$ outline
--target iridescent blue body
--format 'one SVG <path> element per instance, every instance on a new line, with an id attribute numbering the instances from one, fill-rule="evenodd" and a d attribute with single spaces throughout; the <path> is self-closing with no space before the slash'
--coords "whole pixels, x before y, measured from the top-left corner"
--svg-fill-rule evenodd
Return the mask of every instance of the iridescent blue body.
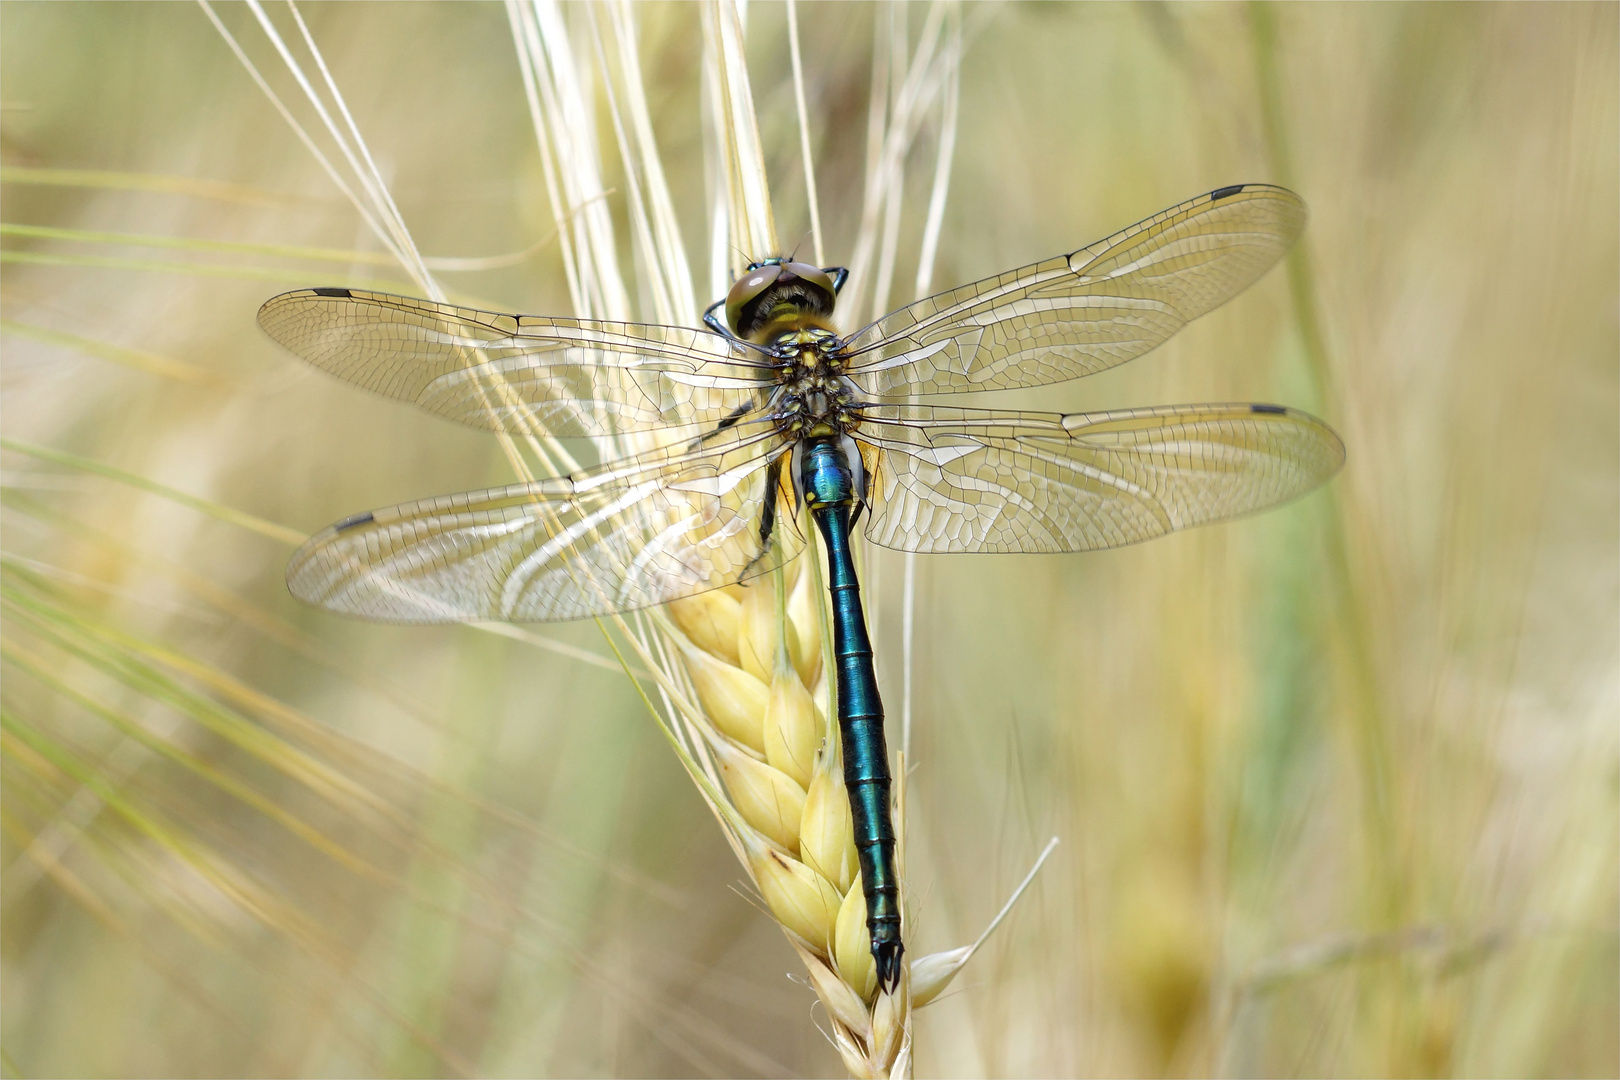
<path id="1" fill-rule="evenodd" d="M 881 704 L 851 545 L 851 529 L 866 502 L 867 476 L 859 448 L 850 434 L 861 422 L 852 405 L 861 396 L 842 368 L 843 344 L 828 321 L 847 273 L 843 268 L 820 269 L 777 258 L 752 264 L 727 298 L 711 307 L 704 320 L 714 330 L 765 346 L 782 362 L 778 386 L 767 409 L 797 441 L 789 479 L 799 500 L 807 506 L 826 547 L 832 611 L 838 714 L 845 781 L 850 803 L 872 954 L 880 984 L 892 989 L 899 980 L 903 953 L 896 845 L 890 806 L 891 783 Z M 725 304 L 728 326 L 714 316 L 721 302 Z M 774 529 L 774 515 L 765 516 L 762 530 Z"/>
<path id="2" fill-rule="evenodd" d="M 872 950 L 880 983 L 891 987 L 898 978 L 902 948 L 894 833 L 890 813 L 890 777 L 880 698 L 850 542 L 852 514 L 858 503 L 857 474 L 840 442 L 828 436 L 813 440 L 802 455 L 798 484 L 827 549 L 832 610 L 838 714 L 845 781 L 850 801 Z"/>

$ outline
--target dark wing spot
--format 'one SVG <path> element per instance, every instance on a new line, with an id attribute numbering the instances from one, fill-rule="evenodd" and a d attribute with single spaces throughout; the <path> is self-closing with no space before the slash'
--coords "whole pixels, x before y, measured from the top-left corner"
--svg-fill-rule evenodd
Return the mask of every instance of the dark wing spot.
<path id="1" fill-rule="evenodd" d="M 333 527 L 335 532 L 340 533 L 345 531 L 373 521 L 375 515 L 371 512 L 359 513 L 336 523 Z"/>
<path id="2" fill-rule="evenodd" d="M 1252 404 L 1250 407 L 1252 413 L 1278 415 L 1284 415 L 1288 411 L 1285 407 L 1267 404 Z"/>
<path id="3" fill-rule="evenodd" d="M 310 290 L 316 295 L 324 297 L 339 298 L 352 298 L 351 292 L 348 288 L 325 287 L 317 287 Z"/>
<path id="4" fill-rule="evenodd" d="M 1210 198 L 1211 202 L 1216 202 L 1235 195 L 1243 191 L 1245 186 L 1241 184 L 1224 187 L 1210 193 Z"/>

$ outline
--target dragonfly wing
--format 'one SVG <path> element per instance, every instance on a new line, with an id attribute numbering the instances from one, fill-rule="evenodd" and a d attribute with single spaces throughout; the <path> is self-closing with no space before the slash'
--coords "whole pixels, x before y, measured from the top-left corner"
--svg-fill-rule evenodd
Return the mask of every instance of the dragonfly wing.
<path id="1" fill-rule="evenodd" d="M 274 340 L 318 367 L 349 382 L 467 425 L 523 435 L 598 436 L 692 423 L 713 425 L 725 417 L 745 414 L 750 403 L 763 401 L 775 379 L 760 357 L 744 355 L 719 335 L 680 327 L 502 314 L 389 294 L 334 288 L 295 290 L 270 299 L 259 311 L 259 323 Z"/>
<path id="2" fill-rule="evenodd" d="M 1128 545 L 1191 526 L 1232 518 L 1287 501 L 1323 483 L 1341 467 L 1345 450 L 1334 432 L 1315 417 L 1281 406 L 1237 404 L 1178 406 L 1063 415 L 891 405 L 866 407 L 857 437 L 868 446 L 873 479 L 867 537 L 883 546 L 915 552 L 1070 552 Z"/>
<path id="3" fill-rule="evenodd" d="M 849 375 L 869 394 L 926 394 L 997 389 L 1048 384 L 1096 373 L 1148 352 L 1193 319 L 1232 298 L 1272 267 L 1302 231 L 1307 213 L 1300 197 L 1281 187 L 1249 183 L 1211 192 L 1165 211 L 1092 246 L 929 297 L 894 312 L 851 337 Z"/>
<path id="4" fill-rule="evenodd" d="M 756 576 L 795 556 L 803 543 L 790 526 L 778 528 L 768 550 L 761 545 L 759 520 L 768 502 L 773 508 L 781 483 L 771 465 L 785 449 L 775 432 L 761 430 L 713 439 L 701 447 L 682 445 L 558 479 L 435 498 L 360 515 L 326 528 L 293 555 L 286 578 L 297 598 L 342 614 L 389 622 L 558 621 L 638 609 Z"/>

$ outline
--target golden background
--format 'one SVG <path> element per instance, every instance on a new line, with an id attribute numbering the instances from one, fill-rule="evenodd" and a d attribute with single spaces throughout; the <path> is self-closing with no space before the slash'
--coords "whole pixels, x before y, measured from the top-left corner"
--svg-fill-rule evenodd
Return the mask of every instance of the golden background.
<path id="1" fill-rule="evenodd" d="M 1620 377 L 1620 22 L 1615 5 L 1026 5 L 965 8 L 959 128 L 934 287 L 942 288 L 1075 248 L 1212 187 L 1253 180 L 1294 186 L 1313 214 L 1295 259 L 1143 360 L 1078 383 L 997 396 L 996 405 L 1071 410 L 1199 401 L 1273 400 L 1320 414 L 1344 436 L 1349 464 L 1328 488 L 1273 514 L 1093 556 L 923 556 L 918 563 L 908 854 L 909 940 L 920 954 L 972 941 L 1053 834 L 1063 842 L 1012 916 L 916 1030 L 920 1075 L 1615 1075 L 1619 1000 Z M 4 699 L 0 1061 L 7 1075 L 832 1075 L 837 1067 L 780 933 L 749 904 L 735 860 L 591 623 L 527 628 L 598 661 L 466 628 L 397 628 L 348 622 L 296 605 L 281 583 L 289 537 L 370 507 L 509 481 L 494 440 L 343 386 L 277 349 L 253 324 L 263 299 L 297 285 L 408 281 L 365 255 L 379 248 L 196 6 L 10 2 L 0 9 L 0 151 L 3 155 Z M 553 224 L 504 9 L 496 4 L 307 4 L 302 9 L 422 251 L 440 257 L 517 253 L 549 237 Z M 858 232 L 874 52 L 915 39 L 927 9 L 805 4 L 798 9 L 828 258 L 846 262 Z M 704 301 L 711 297 L 696 7 L 637 7 L 651 112 Z M 808 229 L 783 7 L 749 6 L 750 70 L 783 244 Z M 507 310 L 570 313 L 554 243 L 510 266 L 443 275 L 458 294 Z M 882 683 L 892 718 L 901 707 L 901 558 L 878 552 L 868 562 Z M 894 301 L 909 300 L 936 135 L 925 128 L 910 168 Z M 217 8 L 281 94 L 296 92 L 243 6 Z M 577 58 L 595 62 L 587 11 L 567 9 Z M 336 262 L 289 256 L 265 244 L 354 250 Z M 636 282 L 621 196 L 613 197 L 627 279 Z"/>

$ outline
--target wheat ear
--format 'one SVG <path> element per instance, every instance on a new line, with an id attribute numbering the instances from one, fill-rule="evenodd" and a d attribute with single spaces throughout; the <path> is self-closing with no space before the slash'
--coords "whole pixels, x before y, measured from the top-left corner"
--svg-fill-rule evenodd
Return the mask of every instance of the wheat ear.
<path id="1" fill-rule="evenodd" d="M 910 1038 L 910 987 L 904 979 L 894 993 L 878 993 L 835 720 L 824 655 L 830 651 L 819 552 L 814 550 L 749 587 L 718 590 L 672 603 L 666 608 L 681 638 L 681 650 L 702 715 L 698 725 L 743 829 L 733 831 L 766 909 L 781 926 L 806 967 L 810 984 L 828 1010 L 830 1036 L 852 1076 L 889 1076 L 906 1063 Z M 905 824 L 897 799 L 896 830 Z"/>

